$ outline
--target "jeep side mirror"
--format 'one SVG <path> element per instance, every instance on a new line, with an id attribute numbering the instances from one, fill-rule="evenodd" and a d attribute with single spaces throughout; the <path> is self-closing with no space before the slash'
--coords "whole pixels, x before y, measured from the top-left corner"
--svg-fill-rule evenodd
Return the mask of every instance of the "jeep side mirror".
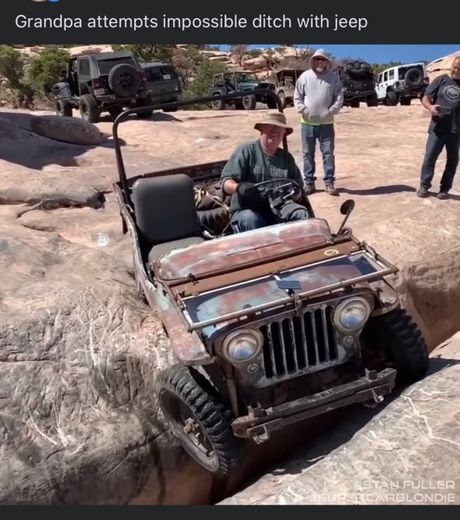
<path id="1" fill-rule="evenodd" d="M 354 209 L 355 205 L 355 204 L 354 200 L 350 199 L 347 199 L 342 205 L 340 209 L 341 214 L 344 215 L 348 215 Z"/>
<path id="2" fill-rule="evenodd" d="M 349 217 L 355 206 L 355 201 L 351 199 L 347 199 L 342 205 L 340 209 L 341 214 L 346 216 L 345 217 L 336 235 L 340 235 Z"/>

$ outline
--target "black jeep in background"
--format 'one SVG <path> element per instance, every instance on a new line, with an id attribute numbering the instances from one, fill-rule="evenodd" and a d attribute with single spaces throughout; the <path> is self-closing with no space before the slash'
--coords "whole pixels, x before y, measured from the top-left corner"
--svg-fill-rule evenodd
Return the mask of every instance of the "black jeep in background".
<path id="1" fill-rule="evenodd" d="M 358 108 L 361 101 L 366 102 L 368 106 L 378 106 L 377 94 L 375 90 L 375 83 L 374 74 L 372 68 L 368 63 L 361 61 L 351 61 L 345 63 L 337 68 L 337 70 L 343 85 L 344 105 L 349 107 Z"/>
<path id="2" fill-rule="evenodd" d="M 182 92 L 182 85 L 177 71 L 173 65 L 161 62 L 151 62 L 147 63 L 140 63 L 142 69 L 146 72 L 147 78 L 147 88 L 150 92 L 151 97 L 153 104 L 158 105 L 156 104 L 170 103 L 178 101 Z M 164 108 L 163 111 L 168 112 L 177 111 L 177 107 Z"/>
<path id="3" fill-rule="evenodd" d="M 69 62 L 66 70 L 61 73 L 62 79 L 52 87 L 52 94 L 58 114 L 71 117 L 73 108 L 79 109 L 83 119 L 95 124 L 99 121 L 101 113 L 105 111 L 115 116 L 122 112 L 125 107 L 131 108 L 153 105 L 150 91 L 147 87 L 148 83 L 147 73 L 140 65 L 132 53 L 128 52 L 110 52 L 96 54 L 80 55 L 72 58 Z M 138 117 L 147 118 L 152 115 L 152 111 L 147 109 L 138 114 Z"/>

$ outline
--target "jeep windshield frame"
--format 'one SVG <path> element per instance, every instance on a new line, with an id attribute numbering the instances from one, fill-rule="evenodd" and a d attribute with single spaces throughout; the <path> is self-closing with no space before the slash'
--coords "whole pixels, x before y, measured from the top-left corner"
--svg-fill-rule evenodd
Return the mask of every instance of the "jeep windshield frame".
<path id="1" fill-rule="evenodd" d="M 227 94 L 223 94 L 215 96 L 210 96 L 195 98 L 188 100 L 157 104 L 148 106 L 134 108 L 124 111 L 115 119 L 112 129 L 118 174 L 124 203 L 132 212 L 134 208 L 132 199 L 121 148 L 121 141 L 119 135 L 119 125 L 123 122 L 129 120 L 131 116 L 136 115 L 147 110 L 158 110 L 191 106 L 201 104 L 210 104 L 218 100 L 233 100 L 242 98 L 250 95 L 270 97 L 277 105 L 279 112 L 283 113 L 283 108 L 281 100 L 275 92 L 269 88 L 258 88 L 251 90 L 237 91 Z M 283 137 L 283 148 L 288 151 L 287 137 Z"/>
<path id="2" fill-rule="evenodd" d="M 235 73 L 235 78 L 238 83 L 258 83 L 259 79 L 255 73 L 245 72 L 239 72 Z"/>

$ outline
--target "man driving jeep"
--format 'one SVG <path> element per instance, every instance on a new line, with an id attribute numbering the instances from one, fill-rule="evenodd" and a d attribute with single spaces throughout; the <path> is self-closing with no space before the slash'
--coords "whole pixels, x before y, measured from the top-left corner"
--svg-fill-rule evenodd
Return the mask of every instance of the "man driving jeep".
<path id="1" fill-rule="evenodd" d="M 306 207 L 298 203 L 303 197 L 303 181 L 301 173 L 293 157 L 290 153 L 279 147 L 284 137 L 292 133 L 293 129 L 287 125 L 285 115 L 279 112 L 265 114 L 260 121 L 255 124 L 254 128 L 260 131 L 260 138 L 256 141 L 252 141 L 239 146 L 233 153 L 223 170 L 221 175 L 222 187 L 225 193 L 231 196 L 231 223 L 234 230 L 238 232 L 248 231 L 280 222 L 308 219 L 310 215 Z M 264 193 L 263 187 L 254 186 L 258 183 L 271 180 L 276 181 L 292 180 L 295 193 L 281 205 L 278 216 L 273 211 Z"/>

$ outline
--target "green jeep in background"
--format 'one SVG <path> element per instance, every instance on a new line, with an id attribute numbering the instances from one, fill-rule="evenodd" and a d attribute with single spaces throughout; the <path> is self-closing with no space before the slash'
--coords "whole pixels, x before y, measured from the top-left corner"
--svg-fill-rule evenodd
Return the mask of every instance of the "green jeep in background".
<path id="1" fill-rule="evenodd" d="M 211 105 L 218 110 L 224 110 L 229 105 L 239 109 L 252 110 L 256 108 L 257 102 L 266 104 L 271 109 L 276 108 L 276 104 L 270 96 L 265 96 L 260 94 L 244 96 L 242 99 L 227 101 L 218 97 L 236 91 L 250 91 L 256 89 L 268 89 L 275 90 L 275 84 L 271 81 L 261 81 L 254 72 L 248 71 L 240 71 L 238 72 L 230 72 L 215 74 L 213 84 L 211 95 L 217 99 Z"/>

